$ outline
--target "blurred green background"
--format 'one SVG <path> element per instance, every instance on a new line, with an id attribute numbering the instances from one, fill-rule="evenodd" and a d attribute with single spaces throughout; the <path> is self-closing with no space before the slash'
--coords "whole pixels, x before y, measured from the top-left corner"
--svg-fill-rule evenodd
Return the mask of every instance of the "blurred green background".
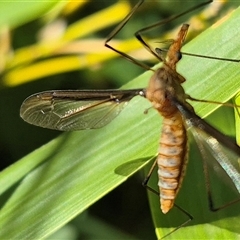
<path id="1" fill-rule="evenodd" d="M 54 89 L 99 89 L 118 88 L 143 72 L 144 70 L 107 50 L 102 47 L 98 49 L 94 45 L 103 47 L 105 39 L 119 20 L 114 23 L 108 25 L 108 19 L 101 11 L 121 2 L 107 0 L 109 1 L 87 1 L 75 6 L 72 2 L 72 11 L 70 4 L 58 2 L 43 6 L 25 3 L 5 3 L 4 7 L 0 5 L 0 12 L 9 13 L 1 17 L 0 48 L 1 58 L 0 111 L 2 115 L 0 119 L 0 143 L 1 169 L 5 168 L 24 156 L 61 134 L 61 132 L 44 129 L 29 125 L 20 118 L 19 111 L 22 101 L 28 96 L 37 92 Z M 141 172 L 136 174 L 123 184 L 93 205 L 89 209 L 53 235 L 50 239 L 109 239 L 119 233 L 119 239 L 156 239 L 148 205 L 147 194 L 140 184 L 145 175 Z M 121 43 L 133 38 L 133 34 L 138 30 L 150 24 L 180 12 L 200 2 L 198 1 L 167 1 L 159 1 L 146 1 L 116 38 Z M 216 16 L 209 14 L 207 21 L 201 14 L 202 9 L 176 20 L 146 34 L 150 38 L 159 38 L 168 37 L 167 32 L 180 25 L 191 17 L 197 17 L 193 20 L 193 32 L 188 35 L 193 37 L 216 21 L 228 11 L 238 6 L 237 0 L 225 3 L 223 9 L 215 9 Z M 57 33 L 64 34 L 69 30 L 69 26 L 86 18 L 91 18 L 96 13 L 100 14 L 98 18 L 100 22 L 102 18 L 107 23 L 96 30 L 90 21 L 81 32 L 90 31 L 82 37 L 79 32 L 72 39 L 68 40 L 61 45 L 62 40 Z M 145 59 L 144 51 L 135 51 L 139 46 L 137 42 L 124 47 L 120 50 L 129 52 L 140 59 Z M 57 24 L 57 20 L 59 24 L 52 27 L 40 41 L 39 34 L 43 28 L 49 28 L 50 24 Z M 76 56 L 80 58 L 79 67 L 75 64 L 75 69 L 71 70 L 71 60 Z M 61 70 L 62 66 L 57 62 L 69 56 L 69 64 L 66 59 L 66 71 Z M 56 74 L 48 74 L 48 69 L 52 69 L 51 60 L 56 60 L 55 68 Z M 121 14 L 125 15 L 124 10 L 115 11 L 116 18 L 122 19 Z M 154 63 L 153 58 L 147 57 L 147 61 L 150 65 Z M 33 74 L 27 68 L 32 66 L 36 66 Z M 78 48 L 81 43 L 87 44 L 85 49 Z M 41 47 L 41 43 L 49 45 L 49 49 Z M 134 6 L 137 1 L 129 1 L 130 6 Z M 27 60 L 23 62 L 23 57 L 18 57 L 21 53 Z M 90 227 L 98 230 L 94 232 L 89 231 Z M 88 55 L 92 57 L 94 61 L 87 60 Z M 17 9 L 21 9 L 22 13 L 16 14 Z M 14 80 L 19 74 L 20 81 Z M 33 50 L 32 45 L 38 46 Z M 45 77 L 38 78 L 38 74 Z M 86 226 L 86 219 L 90 220 Z M 44 62 L 42 66 L 37 64 Z M 96 54 L 91 52 L 97 50 Z"/>

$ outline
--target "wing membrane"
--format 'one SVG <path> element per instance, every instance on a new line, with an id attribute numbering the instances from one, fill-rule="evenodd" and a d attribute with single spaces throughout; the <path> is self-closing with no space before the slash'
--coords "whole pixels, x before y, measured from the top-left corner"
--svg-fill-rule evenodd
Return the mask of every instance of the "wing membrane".
<path id="1" fill-rule="evenodd" d="M 228 177 L 233 182 L 234 186 L 238 193 L 240 193 L 240 168 L 239 164 L 240 154 L 240 147 L 228 137 L 223 134 L 199 117 L 185 106 L 178 100 L 174 99 L 174 102 L 179 110 L 183 115 L 186 121 L 187 128 L 188 126 L 192 132 L 195 139 L 203 156 L 209 153 L 217 162 L 219 167 L 224 170 Z M 214 170 L 218 171 L 215 163 L 208 161 L 208 157 L 206 157 L 206 162 L 211 165 Z"/>
<path id="2" fill-rule="evenodd" d="M 205 158 L 206 159 L 206 163 L 212 168 L 210 169 L 214 169 L 221 179 L 225 179 L 226 180 L 224 181 L 229 183 L 226 178 L 226 173 L 228 178 L 230 178 L 234 186 L 233 187 L 238 191 L 236 192 L 240 193 L 240 170 L 238 161 L 240 156 L 229 150 L 221 144 L 213 137 L 208 135 L 206 132 L 202 131 L 195 127 L 192 127 L 190 131 L 192 132 L 195 139 L 198 145 L 200 151 Z M 217 163 L 210 160 L 214 159 L 217 160 L 218 165 Z"/>
<path id="3" fill-rule="evenodd" d="M 115 118 L 133 97 L 139 95 L 144 96 L 144 89 L 134 89 L 132 90 L 84 90 L 86 91 L 76 90 L 62 91 L 60 90 L 43 92 L 32 95 L 23 102 L 20 111 L 20 116 L 27 122 L 34 125 L 46 128 L 64 131 L 70 131 L 86 129 L 94 129 L 103 127 Z"/>

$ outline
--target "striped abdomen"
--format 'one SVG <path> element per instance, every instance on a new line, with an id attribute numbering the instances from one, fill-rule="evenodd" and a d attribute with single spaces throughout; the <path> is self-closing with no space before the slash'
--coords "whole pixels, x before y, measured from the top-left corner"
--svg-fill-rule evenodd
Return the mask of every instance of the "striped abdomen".
<path id="1" fill-rule="evenodd" d="M 158 184 L 160 192 L 160 200 L 162 212 L 166 213 L 172 208 L 183 178 L 186 164 L 187 156 L 187 141 L 186 130 L 181 116 L 179 112 L 177 112 L 169 118 L 165 117 L 163 120 L 162 132 L 160 140 L 160 145 L 157 158 L 158 172 L 159 181 Z"/>
<path id="2" fill-rule="evenodd" d="M 163 118 L 163 122 L 162 133 L 160 141 L 160 147 L 158 153 L 157 163 L 159 168 L 158 172 L 159 180 L 160 200 L 162 212 L 166 213 L 173 207 L 175 199 L 181 185 L 185 170 L 187 155 L 187 140 L 186 131 L 181 114 L 175 105 L 173 100 L 176 99 L 186 107 L 193 111 L 192 107 L 186 102 L 187 97 L 181 84 L 185 81 L 185 78 L 176 71 L 176 64 L 181 58 L 181 48 L 188 30 L 189 24 L 183 24 L 176 39 L 172 43 L 167 53 L 167 59 L 163 58 L 162 53 L 159 48 L 159 58 L 163 63 L 162 67 L 158 68 L 150 79 L 146 93 L 146 98 L 151 102 L 153 106 L 160 114 Z"/>
<path id="3" fill-rule="evenodd" d="M 180 99 L 187 105 L 188 104 L 185 100 L 185 93 L 180 83 L 183 79 L 180 75 L 173 71 L 166 65 L 161 68 L 159 68 L 151 78 L 146 92 L 146 96 L 163 118 L 162 134 L 160 141 L 160 147 L 158 153 L 157 163 L 159 168 L 158 172 L 159 180 L 160 200 L 162 212 L 167 213 L 172 208 L 178 191 L 181 185 L 186 163 L 187 155 L 187 140 L 186 131 L 181 114 L 180 113 L 170 98 L 176 96 Z"/>

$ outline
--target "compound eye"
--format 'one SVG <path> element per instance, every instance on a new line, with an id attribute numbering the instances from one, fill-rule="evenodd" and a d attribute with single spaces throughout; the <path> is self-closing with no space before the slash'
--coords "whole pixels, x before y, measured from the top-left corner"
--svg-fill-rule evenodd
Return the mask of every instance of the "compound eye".
<path id="1" fill-rule="evenodd" d="M 180 52 L 176 52 L 176 56 L 179 61 L 182 57 L 182 53 Z"/>

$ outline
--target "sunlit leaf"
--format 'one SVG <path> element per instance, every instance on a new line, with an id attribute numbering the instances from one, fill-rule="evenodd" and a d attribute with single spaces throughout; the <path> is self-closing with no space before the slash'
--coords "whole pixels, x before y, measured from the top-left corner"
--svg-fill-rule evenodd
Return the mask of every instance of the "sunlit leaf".
<path id="1" fill-rule="evenodd" d="M 135 97 L 123 111 L 121 115 L 107 126 L 101 129 L 69 133 L 65 133 L 52 141 L 23 158 L 0 173 L 1 210 L 0 227 L 0 239 L 40 239 L 48 236 L 82 212 L 99 199 L 123 182 L 132 174 L 146 164 L 148 159 L 156 154 L 161 124 L 161 120 L 154 110 L 150 110 L 147 115 L 143 114 L 144 110 L 150 107 L 150 103 L 139 97 Z M 187 209 L 193 214 L 199 211 L 201 205 L 202 212 L 199 213 L 203 218 L 197 218 L 187 227 L 183 228 L 170 236 L 175 239 L 179 236 L 185 239 L 212 239 L 216 238 L 235 239 L 239 237 L 239 226 L 238 206 L 232 206 L 232 210 L 227 215 L 221 214 L 216 217 L 214 213 L 204 215 L 207 208 L 206 194 L 204 190 L 204 184 L 202 176 L 201 161 L 197 161 L 191 152 L 190 159 L 190 165 L 186 177 L 186 183 L 179 195 L 178 204 Z M 186 77 L 187 81 L 184 85 L 186 92 L 196 98 L 211 99 L 226 102 L 239 91 L 240 73 L 239 63 L 224 62 L 205 59 L 198 59 L 184 56 L 177 69 Z M 239 35 L 238 31 L 240 22 L 240 11 L 239 9 L 183 47 L 183 51 L 207 55 L 240 59 L 239 46 Z M 158 197 L 153 196 L 156 205 L 151 205 L 158 235 L 160 230 L 166 226 L 169 214 L 160 219 L 161 214 L 158 202 Z M 123 88 L 134 88 L 145 87 L 152 73 L 148 72 L 127 84 Z M 196 111 L 201 116 L 206 116 L 216 109 L 214 104 L 192 103 Z M 170 226 L 174 227 L 178 223 L 170 221 Z M 179 213 L 175 213 L 175 218 L 180 220 Z M 158 181 L 154 181 L 155 186 Z M 170 232 L 167 228 L 165 232 Z"/>

